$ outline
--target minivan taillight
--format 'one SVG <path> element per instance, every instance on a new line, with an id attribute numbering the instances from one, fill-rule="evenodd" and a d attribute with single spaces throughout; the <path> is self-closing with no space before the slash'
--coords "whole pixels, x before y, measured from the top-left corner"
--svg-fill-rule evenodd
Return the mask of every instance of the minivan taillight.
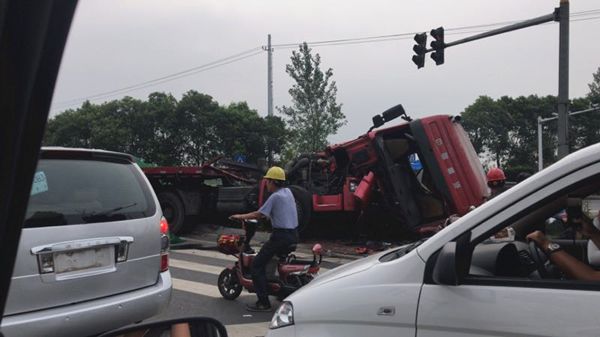
<path id="1" fill-rule="evenodd" d="M 163 216 L 160 221 L 160 226 L 161 238 L 160 236 L 161 244 L 161 248 L 160 252 L 161 262 L 160 271 L 163 272 L 168 270 L 169 266 L 169 261 L 168 257 L 169 249 L 168 224 L 167 220 Z"/>
<path id="2" fill-rule="evenodd" d="M 168 235 L 168 231 L 169 227 L 168 223 L 165 217 L 162 217 L 160 223 L 160 228 L 161 234 L 163 234 Z"/>

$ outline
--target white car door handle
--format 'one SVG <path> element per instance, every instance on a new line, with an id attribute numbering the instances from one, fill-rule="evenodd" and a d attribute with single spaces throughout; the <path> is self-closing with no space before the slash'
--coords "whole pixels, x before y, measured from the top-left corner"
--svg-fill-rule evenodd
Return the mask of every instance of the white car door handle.
<path id="1" fill-rule="evenodd" d="M 380 307 L 377 313 L 377 315 L 384 316 L 394 316 L 395 314 L 395 307 L 391 306 L 386 306 L 384 307 Z"/>

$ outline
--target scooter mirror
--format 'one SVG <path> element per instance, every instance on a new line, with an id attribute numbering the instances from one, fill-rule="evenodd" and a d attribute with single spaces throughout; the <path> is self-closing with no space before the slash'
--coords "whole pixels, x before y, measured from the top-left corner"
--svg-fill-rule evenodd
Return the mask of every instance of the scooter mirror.
<path id="1" fill-rule="evenodd" d="M 313 254 L 317 255 L 321 255 L 322 251 L 322 246 L 318 243 L 314 245 L 312 249 Z"/>

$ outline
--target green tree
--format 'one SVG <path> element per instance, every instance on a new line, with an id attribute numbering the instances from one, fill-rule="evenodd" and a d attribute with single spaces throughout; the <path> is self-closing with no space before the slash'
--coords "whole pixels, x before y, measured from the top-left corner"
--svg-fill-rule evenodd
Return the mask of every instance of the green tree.
<path id="1" fill-rule="evenodd" d="M 575 115 L 569 118 L 570 128 L 570 147 L 575 150 L 593 144 L 600 142 L 600 112 L 596 111 Z M 591 91 L 583 98 L 573 100 L 570 110 L 573 112 L 590 108 L 592 106 L 600 106 L 600 69 L 599 67 L 593 75 L 593 81 L 587 85 Z"/>
<path id="2" fill-rule="evenodd" d="M 91 123 L 95 114 L 96 107 L 88 102 L 84 102 L 81 107 L 75 110 L 70 109 L 59 114 L 49 120 L 47 125 L 43 142 L 44 145 L 52 145 L 70 147 L 78 147 L 87 148 L 91 147 L 90 138 L 92 130 Z"/>
<path id="3" fill-rule="evenodd" d="M 233 103 L 227 106 L 221 106 L 209 96 L 195 91 L 187 91 L 179 102 L 170 94 L 156 92 L 149 95 L 146 101 L 128 97 L 100 104 L 85 103 L 78 109 L 65 111 L 49 120 L 44 141 L 44 145 L 52 145 L 74 147 L 95 148 L 130 153 L 146 162 L 164 166 L 199 165 L 218 156 L 231 157 L 240 154 L 244 155 L 250 163 L 267 157 L 269 145 L 278 156 L 287 136 L 285 124 L 281 118 L 273 116 L 263 118 L 245 102 Z"/>
<path id="4" fill-rule="evenodd" d="M 278 117 L 274 116 L 262 118 L 258 114 L 256 110 L 250 109 L 246 102 L 238 102 L 222 108 L 215 122 L 218 125 L 224 126 L 216 129 L 216 133 L 220 146 L 220 150 L 223 154 L 231 156 L 239 155 L 244 155 L 249 162 L 256 162 L 260 159 L 264 159 L 268 156 L 269 146 L 271 146 L 271 150 L 277 155 L 281 150 L 281 144 L 285 142 L 286 129 L 283 121 Z"/>
<path id="5" fill-rule="evenodd" d="M 600 104 L 600 66 L 595 73 L 593 75 L 593 80 L 588 86 L 590 90 L 590 91 L 587 96 L 587 97 L 591 102 L 593 104 Z"/>
<path id="6" fill-rule="evenodd" d="M 290 145 L 295 152 L 314 152 L 320 150 L 326 146 L 328 136 L 335 134 L 346 122 L 345 117 L 336 101 L 337 90 L 336 82 L 331 79 L 333 72 L 331 67 L 324 72 L 320 69 L 321 59 L 319 53 L 313 57 L 306 43 L 302 43 L 297 51 L 292 51 L 291 64 L 286 65 L 286 71 L 295 82 L 289 92 L 292 99 L 292 106 L 286 106 L 278 107 L 278 111 L 285 117 L 291 133 Z"/>
<path id="7" fill-rule="evenodd" d="M 199 165 L 206 161 L 215 157 L 221 153 L 220 146 L 217 136 L 217 128 L 222 127 L 228 127 L 225 125 L 219 125 L 215 123 L 220 110 L 218 103 L 213 100 L 211 96 L 192 90 L 184 94 L 178 105 L 176 114 L 177 124 L 181 126 L 180 133 L 182 137 L 182 152 L 181 163 L 185 165 Z"/>
<path id="8" fill-rule="evenodd" d="M 506 162 L 509 152 L 509 135 L 510 127 L 513 123 L 511 115 L 506 111 L 502 105 L 487 96 L 480 96 L 472 105 L 468 106 L 462 114 L 465 129 L 469 132 L 471 140 L 477 152 L 481 153 L 488 152 L 499 168 Z"/>
<path id="9" fill-rule="evenodd" d="M 138 140 L 142 144 L 137 150 L 137 154 L 149 162 L 155 163 L 164 166 L 180 165 L 183 154 L 183 135 L 180 131 L 183 121 L 177 118 L 177 111 L 178 101 L 170 94 L 155 92 L 149 95 L 146 109 L 141 113 L 135 116 L 136 120 L 133 120 L 135 133 L 133 138 Z"/>
<path id="10" fill-rule="evenodd" d="M 524 171 L 531 173 L 537 171 L 538 163 L 538 147 L 537 120 L 538 116 L 545 118 L 553 117 L 557 101 L 555 96 L 542 96 L 531 95 L 513 98 L 504 96 L 496 100 L 486 96 L 481 96 L 462 113 L 463 125 L 468 133 L 476 150 L 485 161 L 490 159 L 495 162 L 495 166 L 502 167 L 510 175 Z M 600 114 L 588 113 L 574 116 L 570 118 L 570 146 L 573 151 L 600 141 Z M 543 153 L 545 167 L 557 160 L 557 121 L 552 121 L 543 124 L 542 132 L 543 136 Z M 570 103 L 570 111 L 579 111 L 589 107 L 591 98 L 575 98 Z"/>

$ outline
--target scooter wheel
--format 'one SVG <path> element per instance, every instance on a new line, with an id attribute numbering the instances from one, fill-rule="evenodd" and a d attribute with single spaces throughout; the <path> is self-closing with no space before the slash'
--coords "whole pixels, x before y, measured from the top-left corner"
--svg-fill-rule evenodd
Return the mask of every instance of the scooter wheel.
<path id="1" fill-rule="evenodd" d="M 219 291 L 223 297 L 228 300 L 232 300 L 236 299 L 240 295 L 242 291 L 242 287 L 235 272 L 230 269 L 224 269 L 220 274 L 218 278 L 218 287 Z"/>

